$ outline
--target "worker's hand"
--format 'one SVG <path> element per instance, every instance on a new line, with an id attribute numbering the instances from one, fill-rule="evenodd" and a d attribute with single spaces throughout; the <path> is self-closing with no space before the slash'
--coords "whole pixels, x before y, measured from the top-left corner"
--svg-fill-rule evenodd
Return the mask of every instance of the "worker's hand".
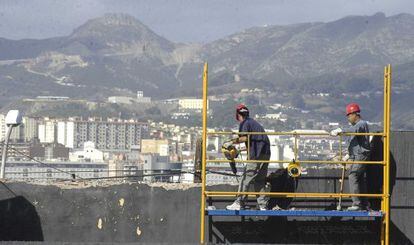
<path id="1" fill-rule="evenodd" d="M 340 128 L 338 128 L 333 130 L 330 132 L 331 137 L 332 136 L 338 136 L 341 132 L 342 134 L 342 129 Z"/>
<path id="2" fill-rule="evenodd" d="M 349 154 L 346 154 L 346 155 L 342 157 L 342 161 L 348 161 L 349 159 Z"/>
<path id="3" fill-rule="evenodd" d="M 222 146 L 222 147 L 227 149 L 233 145 L 233 142 L 231 141 L 226 141 L 228 142 L 224 142 Z"/>

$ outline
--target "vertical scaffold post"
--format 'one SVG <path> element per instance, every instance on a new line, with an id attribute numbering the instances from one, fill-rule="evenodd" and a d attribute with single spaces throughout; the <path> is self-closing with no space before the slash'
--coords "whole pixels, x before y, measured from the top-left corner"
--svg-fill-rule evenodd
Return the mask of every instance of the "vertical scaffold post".
<path id="1" fill-rule="evenodd" d="M 384 163 L 383 168 L 383 197 L 381 203 L 381 209 L 384 214 L 381 226 L 381 244 L 389 245 L 389 224 L 390 220 L 389 199 L 389 174 L 390 166 L 389 155 L 390 147 L 389 149 L 390 139 L 390 125 L 391 119 L 390 115 L 391 111 L 390 106 L 391 108 L 391 65 L 387 65 L 384 69 L 384 80 L 383 117 L 383 159 Z"/>
<path id="2" fill-rule="evenodd" d="M 388 68 L 386 65 L 384 68 L 384 73 L 383 94 L 383 145 L 383 160 L 385 164 L 383 166 L 383 182 L 382 193 L 384 196 L 386 192 L 384 186 L 385 186 L 386 172 L 386 157 L 385 153 L 387 148 L 386 143 L 387 134 L 386 134 L 387 108 L 387 78 Z M 386 227 L 385 221 L 385 217 L 383 216 L 381 224 L 381 244 L 384 245 L 385 243 L 385 225 Z M 384 214 L 385 213 L 385 199 L 386 198 L 382 197 L 381 202 L 381 210 Z"/>
<path id="3" fill-rule="evenodd" d="M 390 185 L 389 187 L 390 181 L 390 138 L 391 116 L 391 79 L 392 75 L 391 66 L 389 63 L 388 67 L 387 82 L 387 125 L 386 134 L 387 134 L 386 141 L 386 146 L 387 146 L 385 154 L 386 154 L 386 180 L 385 191 L 386 189 L 385 206 L 386 212 L 385 219 L 386 237 L 385 244 L 388 245 L 390 236 L 389 232 L 390 214 Z"/>
<path id="4" fill-rule="evenodd" d="M 297 161 L 298 161 L 298 147 L 299 149 L 298 142 L 298 135 L 295 131 L 294 136 L 294 160 Z"/>
<path id="5" fill-rule="evenodd" d="M 202 169 L 201 178 L 202 182 L 201 190 L 201 194 L 200 217 L 200 242 L 202 245 L 205 241 L 205 207 L 206 199 L 205 201 L 206 177 L 206 152 L 207 130 L 207 99 L 208 77 L 208 64 L 205 62 L 203 72 L 203 102 L 202 125 L 202 152 Z"/>

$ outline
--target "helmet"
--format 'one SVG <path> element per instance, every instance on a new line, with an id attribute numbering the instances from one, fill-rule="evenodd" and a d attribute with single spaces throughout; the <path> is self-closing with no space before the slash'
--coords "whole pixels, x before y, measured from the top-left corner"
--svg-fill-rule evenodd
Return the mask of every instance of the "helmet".
<path id="1" fill-rule="evenodd" d="M 236 111 L 236 121 L 237 119 L 237 115 L 240 114 L 244 116 L 248 116 L 249 114 L 249 109 L 243 104 L 239 104 L 238 106 L 237 104 Z"/>
<path id="2" fill-rule="evenodd" d="M 359 105 L 355 103 L 350 103 L 352 104 L 348 104 L 346 107 L 346 115 L 348 115 L 352 113 L 360 113 L 360 109 Z"/>

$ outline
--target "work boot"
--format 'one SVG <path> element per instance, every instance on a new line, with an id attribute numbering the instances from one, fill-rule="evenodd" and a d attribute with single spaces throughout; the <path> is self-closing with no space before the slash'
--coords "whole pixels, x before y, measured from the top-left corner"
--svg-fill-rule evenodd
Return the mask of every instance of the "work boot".
<path id="1" fill-rule="evenodd" d="M 276 205 L 271 209 L 274 210 L 283 210 L 280 206 Z"/>
<path id="2" fill-rule="evenodd" d="M 259 207 L 260 211 L 264 211 L 268 210 L 267 206 L 265 205 L 259 205 Z"/>
<path id="3" fill-rule="evenodd" d="M 226 206 L 226 209 L 229 210 L 240 210 L 242 206 L 240 202 L 241 201 L 235 200 L 233 203 L 233 204 Z"/>

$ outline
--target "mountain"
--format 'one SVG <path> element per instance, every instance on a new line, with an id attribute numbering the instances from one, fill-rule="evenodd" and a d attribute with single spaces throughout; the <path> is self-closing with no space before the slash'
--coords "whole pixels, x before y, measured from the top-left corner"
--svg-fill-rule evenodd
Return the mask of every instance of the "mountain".
<path id="1" fill-rule="evenodd" d="M 19 91 L 22 95 L 29 96 L 33 94 L 45 95 L 94 96 L 100 93 L 109 94 L 115 89 L 143 90 L 149 95 L 163 95 L 178 86 L 178 81 L 175 76 L 176 70 L 180 62 L 180 54 L 176 51 L 184 49 L 179 45 L 175 44 L 156 34 L 133 17 L 122 14 L 108 14 L 103 17 L 91 20 L 78 28 L 69 36 L 44 40 L 29 40 L 13 41 L 4 39 L 0 40 L 0 69 L 4 72 L 0 82 L 7 89 L 13 83 L 23 87 Z M 11 95 L 19 95 L 11 91 Z M 42 81 L 37 80 L 40 75 Z"/>
<path id="2" fill-rule="evenodd" d="M 199 95 L 201 84 L 201 71 L 204 60 L 209 62 L 210 86 L 211 92 L 215 94 L 238 91 L 242 88 L 257 87 L 277 91 L 288 91 L 293 95 L 316 92 L 339 93 L 380 90 L 382 69 L 385 64 L 392 63 L 396 69 L 395 88 L 403 93 L 414 92 L 413 80 L 414 56 L 414 15 L 402 14 L 386 17 L 382 12 L 371 16 L 349 16 L 335 21 L 324 23 L 320 22 L 278 26 L 255 27 L 203 45 L 174 43 L 158 35 L 135 18 L 124 14 L 109 14 L 88 21 L 67 36 L 38 40 L 27 39 L 14 41 L 0 38 L 0 103 L 5 104 L 13 100 L 40 95 L 70 96 L 76 98 L 86 98 L 94 100 L 103 100 L 108 96 L 118 94 L 131 94 L 138 90 L 143 90 L 145 94 L 157 98 L 165 98 L 186 95 Z"/>
<path id="3" fill-rule="evenodd" d="M 388 17 L 381 13 L 370 16 L 352 16 L 328 23 L 308 23 L 284 26 L 276 26 L 253 28 L 206 45 L 202 51 L 202 58 L 210 61 L 212 72 L 231 71 L 246 77 L 251 77 L 274 81 L 288 81 L 292 79 L 306 78 L 340 72 L 351 72 L 355 74 L 365 74 L 379 68 L 388 63 L 401 64 L 414 60 L 414 16 L 405 14 Z"/>

